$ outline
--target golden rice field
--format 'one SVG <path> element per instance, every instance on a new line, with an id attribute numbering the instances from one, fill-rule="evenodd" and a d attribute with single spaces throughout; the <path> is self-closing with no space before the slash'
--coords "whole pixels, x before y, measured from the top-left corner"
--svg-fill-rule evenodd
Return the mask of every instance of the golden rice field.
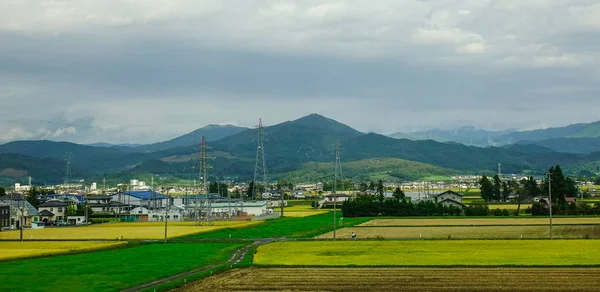
<path id="1" fill-rule="evenodd" d="M 339 238 L 349 238 L 354 231 L 359 239 L 373 239 L 377 238 L 394 239 L 412 239 L 416 238 L 431 239 L 515 239 L 521 238 L 528 239 L 532 239 L 549 238 L 549 226 L 536 226 L 515 225 L 511 226 L 432 226 L 390 227 L 350 227 L 337 230 L 336 235 Z M 561 225 L 553 227 L 553 238 L 573 239 L 594 238 L 600 238 L 600 225 Z M 333 232 L 330 232 L 316 237 L 322 239 L 333 238 Z"/>
<path id="2" fill-rule="evenodd" d="M 370 291 L 515 291 L 519 292 L 532 291 L 598 291 L 598 284 L 600 277 L 600 268 L 437 268 L 276 268 L 262 268 L 252 267 L 231 270 L 182 287 L 177 291 Z"/>
<path id="3" fill-rule="evenodd" d="M 127 242 L 74 242 L 62 241 L 58 242 L 54 241 L 55 242 L 0 242 L 0 261 L 4 260 L 43 256 L 88 251 L 108 248 L 127 244 Z"/>
<path id="4" fill-rule="evenodd" d="M 515 211 L 517 210 L 519 205 L 517 204 L 489 204 L 488 207 L 491 210 L 501 209 L 506 209 L 511 211 Z M 532 204 L 521 204 L 520 210 L 524 212 L 527 208 L 532 206 Z"/>
<path id="5" fill-rule="evenodd" d="M 540 225 L 549 224 L 549 218 L 501 218 L 472 218 L 464 217 L 466 218 L 452 219 L 398 219 L 377 219 L 369 221 L 358 226 L 458 226 L 467 225 L 465 226 L 476 225 Z M 557 225 L 564 224 L 600 224 L 600 217 L 589 217 L 587 218 L 554 218 L 552 223 Z"/>
<path id="6" fill-rule="evenodd" d="M 315 211 L 313 207 L 308 205 L 296 205 L 298 206 L 288 207 L 284 208 L 284 217 L 304 217 L 321 214 L 327 213 L 329 211 L 323 210 L 317 210 Z"/>
<path id="7" fill-rule="evenodd" d="M 151 239 L 160 239 L 164 238 L 164 222 L 136 222 L 134 223 L 112 223 L 78 227 L 47 228 L 36 230 L 24 230 L 24 239 L 47 240 L 72 240 L 91 239 L 106 240 Z M 217 230 L 227 228 L 240 228 L 262 223 L 259 221 L 228 221 L 226 222 L 214 222 L 214 225 L 208 226 L 198 226 L 193 222 L 168 222 L 168 238 L 171 238 Z M 0 232 L 0 239 L 18 239 L 20 235 L 18 229 L 17 231 Z"/>
<path id="8" fill-rule="evenodd" d="M 421 240 L 403 241 L 300 241 L 276 242 L 258 247 L 257 252 L 254 257 L 254 263 L 258 265 L 307 266 L 509 266 L 561 266 L 584 265 L 600 265 L 600 243 L 596 240 L 462 240 L 440 241 Z"/>

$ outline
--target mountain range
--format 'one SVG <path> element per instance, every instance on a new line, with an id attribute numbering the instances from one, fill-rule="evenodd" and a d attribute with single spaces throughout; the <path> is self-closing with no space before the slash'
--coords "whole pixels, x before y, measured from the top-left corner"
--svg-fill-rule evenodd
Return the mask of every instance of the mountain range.
<path id="1" fill-rule="evenodd" d="M 373 133 L 363 133 L 336 121 L 317 114 L 312 114 L 296 120 L 264 127 L 264 148 L 270 181 L 279 178 L 309 180 L 330 180 L 333 159 L 335 141 L 341 142 L 343 167 L 347 169 L 346 176 L 357 178 L 382 178 L 392 180 L 417 179 L 439 175 L 445 176 L 461 173 L 493 173 L 500 162 L 504 173 L 544 173 L 552 164 L 564 165 L 566 170 L 593 172 L 598 172 L 600 153 L 594 150 L 597 139 L 579 136 L 594 133 L 593 126 L 572 125 L 568 130 L 558 128 L 525 132 L 494 132 L 494 141 L 508 141 L 514 137 L 522 138 L 519 143 L 505 144 L 501 147 L 484 147 L 468 146 L 455 141 L 414 140 L 395 138 Z M 65 154 L 70 152 L 72 178 L 98 181 L 105 177 L 122 182 L 125 178 L 146 176 L 152 174 L 165 178 L 174 178 L 190 180 L 198 177 L 199 142 L 202 136 L 206 136 L 210 149 L 211 178 L 235 177 L 241 180 L 251 180 L 254 174 L 258 135 L 258 130 L 227 125 L 223 126 L 210 125 L 182 136 L 163 142 L 146 145 L 129 146 L 117 145 L 92 146 L 63 142 L 41 141 L 15 141 L 0 146 L 0 186 L 17 181 L 23 182 L 31 175 L 36 184 L 64 182 L 66 170 Z M 484 137 L 485 133 L 472 128 L 455 133 L 476 133 L 477 137 Z M 549 132 L 567 136 L 554 137 Z M 563 151 L 566 146 L 573 151 Z M 568 147 L 568 141 L 576 143 Z"/>
<path id="2" fill-rule="evenodd" d="M 536 145 L 548 148 L 558 152 L 562 152 L 584 154 L 589 154 L 600 150 L 600 121 L 595 122 L 574 124 L 563 127 L 558 127 L 525 131 L 518 131 L 513 129 L 498 131 L 490 131 L 476 128 L 472 126 L 467 126 L 450 130 L 434 129 L 408 133 L 394 133 L 387 136 L 394 138 L 416 140 L 432 140 L 440 142 L 454 142 L 470 146 L 487 147 L 494 146 L 499 147 L 514 144 L 529 144 Z"/>

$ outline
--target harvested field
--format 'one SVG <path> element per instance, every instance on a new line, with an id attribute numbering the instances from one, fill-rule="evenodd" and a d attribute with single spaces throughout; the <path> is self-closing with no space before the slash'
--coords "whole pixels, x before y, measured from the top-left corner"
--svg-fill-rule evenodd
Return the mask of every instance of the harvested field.
<path id="1" fill-rule="evenodd" d="M 126 244 L 126 242 L 67 242 L 64 241 L 60 242 L 0 242 L 0 260 L 18 259 L 25 258 L 61 254 L 79 252 L 90 251 L 108 248 Z"/>
<path id="2" fill-rule="evenodd" d="M 336 234 L 338 238 L 350 238 L 352 231 L 356 233 L 359 239 L 414 239 L 418 238 L 429 239 L 521 239 L 538 239 L 549 238 L 549 226 L 530 226 L 514 225 L 512 226 L 437 226 L 387 227 L 351 227 L 339 229 Z M 600 238 L 600 225 L 561 225 L 553 227 L 553 237 L 557 239 L 579 239 Z M 333 238 L 333 231 L 316 237 L 322 239 Z"/>
<path id="3" fill-rule="evenodd" d="M 545 225 L 549 224 L 549 218 L 540 218 L 536 217 L 522 218 L 473 218 L 466 217 L 462 218 L 452 218 L 446 219 L 442 218 L 436 219 L 377 219 L 369 221 L 358 226 L 441 226 L 484 225 Z M 566 224 L 600 224 L 600 217 L 593 217 L 571 218 L 553 218 L 553 224 L 557 225 Z"/>
<path id="4" fill-rule="evenodd" d="M 160 222 L 142 222 L 138 223 L 112 223 L 78 227 L 47 228 L 36 230 L 24 230 L 24 239 L 45 240 L 71 240 L 94 239 L 102 240 L 133 239 L 159 239 L 164 238 L 164 223 Z M 260 224 L 259 221 L 232 221 L 228 222 L 216 222 L 211 226 L 194 226 L 194 222 L 168 222 L 168 237 L 170 238 L 213 231 L 228 228 L 240 228 Z M 0 239 L 19 239 L 19 231 L 0 232 Z"/>
<path id="5" fill-rule="evenodd" d="M 346 266 L 350 265 L 367 266 L 498 266 L 504 265 L 521 266 L 560 266 L 583 265 L 600 265 L 600 242 L 596 240 L 463 240 L 438 241 L 422 240 L 398 241 L 347 241 L 312 241 L 278 242 L 260 246 L 254 258 L 254 263 L 260 265 L 280 265 L 291 266 L 295 265 L 318 266 Z"/>
<path id="6" fill-rule="evenodd" d="M 246 268 L 232 270 L 200 281 L 181 288 L 177 291 L 598 291 L 600 268 L 441 268 Z"/>

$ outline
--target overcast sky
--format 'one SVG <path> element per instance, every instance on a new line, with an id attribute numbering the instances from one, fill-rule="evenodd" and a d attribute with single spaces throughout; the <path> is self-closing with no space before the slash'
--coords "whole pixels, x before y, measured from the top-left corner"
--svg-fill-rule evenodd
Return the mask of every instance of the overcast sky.
<path id="1" fill-rule="evenodd" d="M 320 1 L 224 1 L 210 0 L 170 1 L 64 0 L 60 1 L 2 0 L 0 6 L 0 142 L 25 139 L 47 139 L 79 142 L 147 143 L 172 138 L 208 124 L 255 125 L 260 116 L 267 126 L 318 112 L 362 131 L 386 133 L 468 125 L 489 129 L 517 128 L 528 129 L 600 120 L 600 0 L 522 0 Z"/>

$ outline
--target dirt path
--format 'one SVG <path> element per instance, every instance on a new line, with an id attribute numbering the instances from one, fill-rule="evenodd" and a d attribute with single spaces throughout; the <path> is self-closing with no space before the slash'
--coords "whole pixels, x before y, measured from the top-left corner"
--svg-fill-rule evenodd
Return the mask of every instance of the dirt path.
<path id="1" fill-rule="evenodd" d="M 206 266 L 186 272 L 151 282 L 134 287 L 123 290 L 120 291 L 125 292 L 129 292 L 138 291 L 150 288 L 178 280 L 183 279 L 192 275 L 208 271 L 215 268 L 219 267 L 223 265 L 229 265 L 240 264 L 246 256 L 247 252 L 258 246 L 280 240 L 281 239 L 260 239 L 255 241 L 251 244 L 245 246 L 235 251 L 233 255 L 229 259 L 226 263 L 222 264 L 218 264 Z"/>

